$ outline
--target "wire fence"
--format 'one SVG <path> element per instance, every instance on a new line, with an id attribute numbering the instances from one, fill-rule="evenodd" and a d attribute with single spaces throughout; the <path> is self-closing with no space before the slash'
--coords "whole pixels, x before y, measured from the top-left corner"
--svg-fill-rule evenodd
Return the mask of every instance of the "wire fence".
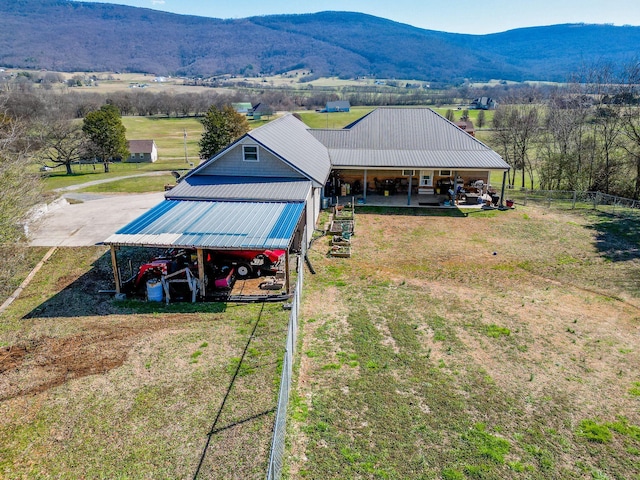
<path id="1" fill-rule="evenodd" d="M 297 270 L 298 274 L 291 308 L 285 352 L 282 367 L 279 395 L 271 447 L 271 451 L 266 479 L 271 480 L 277 480 L 281 479 L 284 457 L 286 429 L 287 409 L 292 381 L 294 359 L 298 328 L 298 322 L 304 273 L 304 252 L 298 257 Z"/>
<path id="2" fill-rule="evenodd" d="M 506 200 L 512 200 L 515 204 L 528 205 L 533 205 L 562 210 L 596 210 L 608 214 L 640 221 L 640 201 L 606 194 L 599 192 L 588 192 L 548 190 L 536 190 L 508 188 L 504 190 Z"/>

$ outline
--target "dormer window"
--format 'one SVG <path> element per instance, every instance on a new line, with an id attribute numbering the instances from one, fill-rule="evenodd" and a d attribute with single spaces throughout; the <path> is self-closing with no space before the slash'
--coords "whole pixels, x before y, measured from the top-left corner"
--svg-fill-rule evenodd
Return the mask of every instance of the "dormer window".
<path id="1" fill-rule="evenodd" d="M 259 161 L 258 154 L 258 147 L 255 145 L 244 145 L 243 148 L 243 160 L 249 162 L 257 162 Z"/>

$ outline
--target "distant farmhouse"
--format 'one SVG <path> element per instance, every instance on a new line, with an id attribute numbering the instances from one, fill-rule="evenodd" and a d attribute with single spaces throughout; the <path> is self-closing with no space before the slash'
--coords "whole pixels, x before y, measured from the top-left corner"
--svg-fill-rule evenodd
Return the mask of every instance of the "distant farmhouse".
<path id="1" fill-rule="evenodd" d="M 158 158 L 158 154 L 157 147 L 154 140 L 130 140 L 128 143 L 128 147 L 130 152 L 130 156 L 126 161 L 131 163 L 156 162 Z"/>
<path id="2" fill-rule="evenodd" d="M 475 137 L 475 131 L 473 122 L 469 119 L 465 119 L 465 120 L 462 119 L 458 121 L 457 120 L 456 124 L 459 128 L 465 131 L 470 135 L 474 137 Z"/>
<path id="3" fill-rule="evenodd" d="M 327 102 L 325 107 L 321 112 L 350 112 L 350 102 L 345 100 L 340 101 L 333 101 Z"/>
<path id="4" fill-rule="evenodd" d="M 240 102 L 236 103 L 232 103 L 232 107 L 237 113 L 246 114 L 253 108 L 251 103 L 247 102 Z"/>
<path id="5" fill-rule="evenodd" d="M 496 101 L 490 97 L 481 97 L 474 99 L 471 103 L 470 108 L 475 109 L 487 110 L 491 110 L 495 109 L 498 105 Z"/>
<path id="6" fill-rule="evenodd" d="M 264 103 L 258 103 L 250 109 L 247 113 L 247 117 L 251 118 L 254 120 L 259 120 L 263 117 L 270 117 L 274 113 L 272 108 L 268 105 Z"/>

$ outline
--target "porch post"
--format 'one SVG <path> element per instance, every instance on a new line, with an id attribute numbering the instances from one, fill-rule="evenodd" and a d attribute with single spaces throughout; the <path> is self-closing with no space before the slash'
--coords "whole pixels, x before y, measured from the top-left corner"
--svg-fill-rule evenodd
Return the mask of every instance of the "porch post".
<path id="1" fill-rule="evenodd" d="M 205 299 L 206 293 L 205 277 L 204 254 L 204 250 L 200 247 L 197 251 L 198 270 L 198 274 L 200 290 L 200 296 Z"/>
<path id="2" fill-rule="evenodd" d="M 408 201 L 407 205 L 410 206 L 411 204 L 411 199 L 412 185 L 412 181 L 413 175 L 410 175 L 408 181 Z"/>
<path id="3" fill-rule="evenodd" d="M 502 207 L 504 206 L 504 198 L 506 183 L 507 171 L 506 169 L 503 173 L 502 187 L 501 190 L 500 202 L 499 206 Z"/>
<path id="4" fill-rule="evenodd" d="M 365 204 L 366 204 L 367 186 L 367 169 L 365 169 L 364 172 L 363 191 L 363 199 Z"/>
<path id="5" fill-rule="evenodd" d="M 121 284 L 119 268 L 116 250 L 118 248 L 112 244 L 110 247 L 112 265 L 114 276 L 116 290 L 116 294 L 121 294 Z"/>

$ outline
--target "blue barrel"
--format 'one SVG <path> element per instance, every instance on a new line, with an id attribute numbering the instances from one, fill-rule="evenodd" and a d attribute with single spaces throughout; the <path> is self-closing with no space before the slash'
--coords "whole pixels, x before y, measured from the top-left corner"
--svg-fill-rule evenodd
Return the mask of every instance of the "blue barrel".
<path id="1" fill-rule="evenodd" d="M 148 301 L 163 301 L 163 287 L 161 282 L 156 279 L 151 279 L 146 282 L 147 288 L 147 295 Z"/>

